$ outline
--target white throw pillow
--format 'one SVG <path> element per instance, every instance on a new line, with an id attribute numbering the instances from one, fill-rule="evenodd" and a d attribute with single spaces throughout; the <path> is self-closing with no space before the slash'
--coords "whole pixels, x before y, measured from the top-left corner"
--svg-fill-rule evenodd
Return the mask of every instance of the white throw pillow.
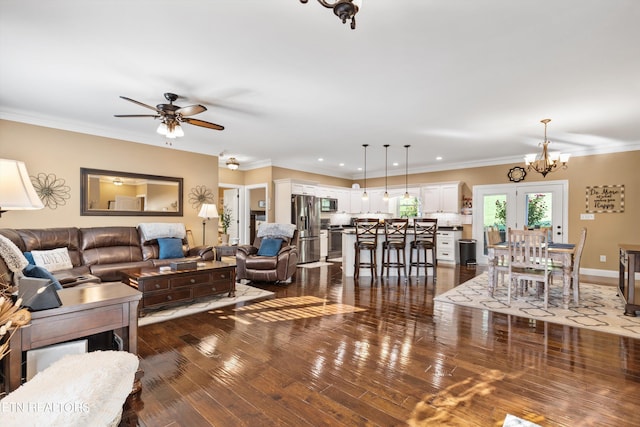
<path id="1" fill-rule="evenodd" d="M 73 268 L 73 266 L 69 256 L 67 248 L 59 248 L 51 250 L 42 251 L 34 250 L 31 251 L 36 265 L 44 268 L 51 272 Z"/>

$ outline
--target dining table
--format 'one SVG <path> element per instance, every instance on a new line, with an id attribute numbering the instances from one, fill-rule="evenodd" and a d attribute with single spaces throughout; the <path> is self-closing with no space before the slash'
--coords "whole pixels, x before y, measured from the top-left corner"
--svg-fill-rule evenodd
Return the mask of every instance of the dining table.
<path id="1" fill-rule="evenodd" d="M 575 244 L 561 243 L 549 243 L 548 254 L 555 268 L 561 268 L 562 272 L 563 285 L 562 304 L 564 309 L 568 309 L 571 298 L 571 280 L 575 248 Z M 496 271 L 500 259 L 507 259 L 509 255 L 509 248 L 506 242 L 499 243 L 487 246 L 488 260 L 488 286 L 487 290 L 490 297 L 492 298 L 497 284 L 497 276 Z M 574 303 L 578 304 L 577 297 L 577 293 L 574 293 Z"/>

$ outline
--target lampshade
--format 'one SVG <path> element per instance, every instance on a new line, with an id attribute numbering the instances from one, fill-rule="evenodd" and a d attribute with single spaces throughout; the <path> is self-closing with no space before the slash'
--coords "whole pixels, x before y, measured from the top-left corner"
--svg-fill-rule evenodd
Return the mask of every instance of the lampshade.
<path id="1" fill-rule="evenodd" d="M 33 210 L 45 208 L 43 204 L 36 192 L 32 184 L 24 162 L 6 159 L 0 159 L 0 213 L 9 210 Z"/>
<path id="2" fill-rule="evenodd" d="M 216 205 L 214 204 L 202 204 L 201 208 L 198 214 L 198 217 L 209 219 L 212 218 L 217 218 L 219 217 Z"/>

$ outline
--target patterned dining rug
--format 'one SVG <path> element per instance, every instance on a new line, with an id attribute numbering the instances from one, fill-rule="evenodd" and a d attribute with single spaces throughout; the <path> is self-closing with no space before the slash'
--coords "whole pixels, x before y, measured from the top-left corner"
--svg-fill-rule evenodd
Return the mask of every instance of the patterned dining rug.
<path id="1" fill-rule="evenodd" d="M 544 309 L 543 299 L 536 296 L 534 288 L 531 295 L 520 296 L 516 299 L 512 299 L 510 308 L 507 304 L 507 288 L 503 285 L 499 285 L 494 293 L 494 297 L 489 297 L 487 292 L 488 274 L 484 273 L 434 298 L 437 303 L 448 303 L 481 309 L 528 318 L 615 334 L 635 338 L 640 338 L 640 317 L 624 316 L 624 305 L 620 297 L 616 295 L 617 288 L 613 286 L 606 286 L 584 283 L 580 283 L 580 302 L 578 306 L 571 302 L 568 309 L 562 309 L 562 286 L 551 286 L 550 291 L 548 309 Z"/>
<path id="2" fill-rule="evenodd" d="M 168 320 L 186 316 L 201 312 L 214 310 L 223 307 L 236 304 L 242 302 L 247 302 L 260 299 L 266 299 L 273 298 L 275 294 L 271 292 L 240 283 L 236 283 L 236 292 L 234 297 L 228 297 L 226 293 L 221 295 L 198 299 L 193 302 L 180 305 L 172 306 L 166 309 L 153 311 L 148 312 L 145 316 L 138 319 L 138 326 L 143 326 Z"/>

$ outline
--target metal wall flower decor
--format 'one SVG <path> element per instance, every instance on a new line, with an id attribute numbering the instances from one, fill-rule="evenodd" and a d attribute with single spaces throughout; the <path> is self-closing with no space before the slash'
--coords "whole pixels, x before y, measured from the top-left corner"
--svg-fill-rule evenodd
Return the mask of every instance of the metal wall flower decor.
<path id="1" fill-rule="evenodd" d="M 30 176 L 33 185 L 36 192 L 45 206 L 55 210 L 59 206 L 63 206 L 70 197 L 70 187 L 66 185 L 66 181 L 64 179 L 56 177 L 56 175 L 52 173 L 48 174 L 40 173 L 36 176 Z"/>
<path id="2" fill-rule="evenodd" d="M 190 190 L 189 197 L 189 202 L 195 210 L 199 210 L 202 204 L 209 203 L 213 203 L 215 199 L 214 193 L 210 189 L 203 185 L 199 185 Z"/>

